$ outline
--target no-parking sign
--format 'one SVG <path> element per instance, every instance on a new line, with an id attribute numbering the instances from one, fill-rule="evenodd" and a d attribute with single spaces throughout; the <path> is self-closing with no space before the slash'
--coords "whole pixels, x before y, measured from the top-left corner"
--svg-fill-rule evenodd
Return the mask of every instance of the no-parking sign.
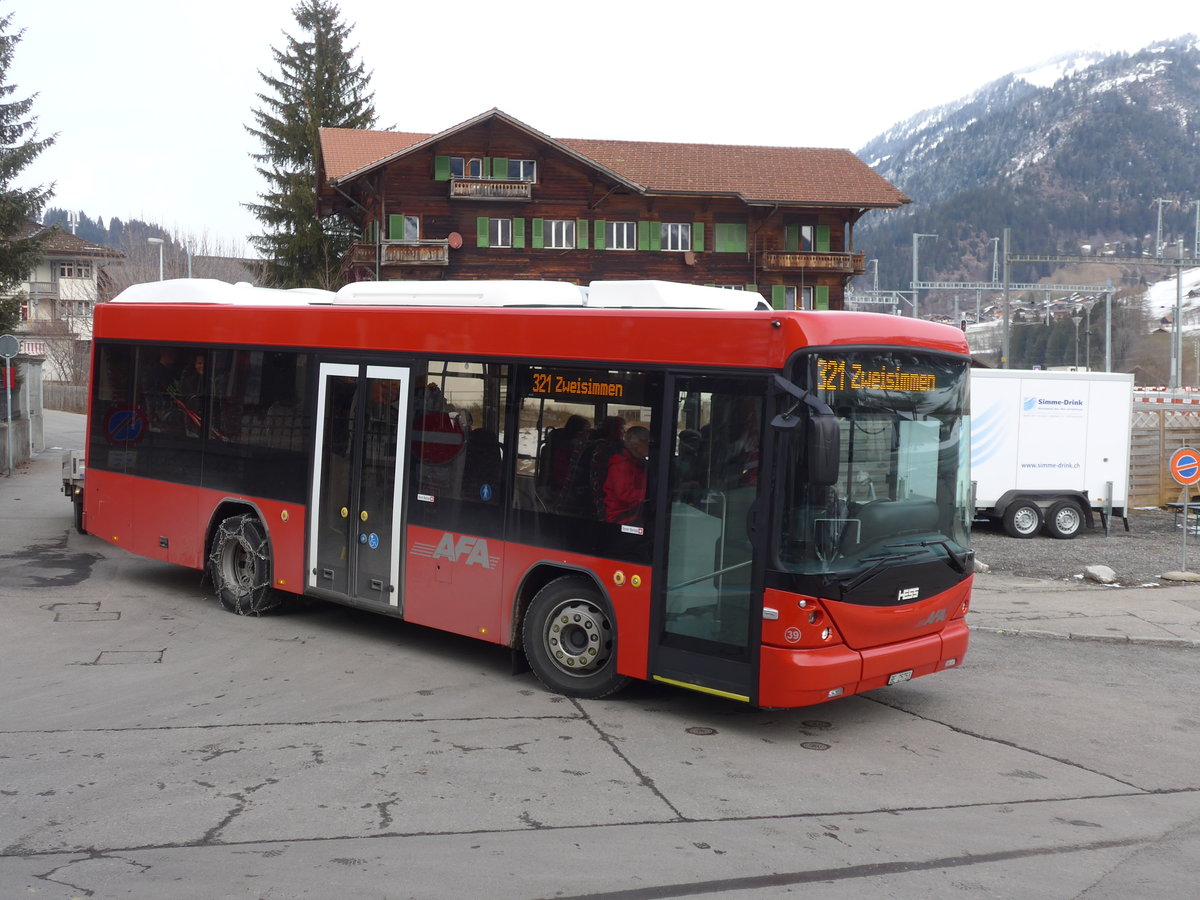
<path id="1" fill-rule="evenodd" d="M 1194 448 L 1184 447 L 1175 451 L 1170 458 L 1170 468 L 1174 480 L 1181 485 L 1188 486 L 1200 483 L 1200 454 Z"/>

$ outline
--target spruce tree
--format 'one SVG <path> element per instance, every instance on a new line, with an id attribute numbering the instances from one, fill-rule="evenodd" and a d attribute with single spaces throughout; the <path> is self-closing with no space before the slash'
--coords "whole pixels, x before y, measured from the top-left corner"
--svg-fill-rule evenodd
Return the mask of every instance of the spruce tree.
<path id="1" fill-rule="evenodd" d="M 251 237 L 251 243 L 266 258 L 273 283 L 281 287 L 336 287 L 339 262 L 356 238 L 354 226 L 340 215 L 319 219 L 316 187 L 320 127 L 370 128 L 377 122 L 365 65 L 355 61 L 357 46 L 348 45 L 353 27 L 343 23 L 337 4 L 326 0 L 303 0 L 292 10 L 302 36 L 287 35 L 284 49 L 271 48 L 278 74 L 259 73 L 267 88 L 257 96 L 262 105 L 252 112 L 255 125 L 246 127 L 261 143 L 261 152 L 251 155 L 267 185 L 258 202 L 245 204 L 264 226 L 264 234 Z"/>
<path id="2" fill-rule="evenodd" d="M 37 219 L 52 194 L 52 186 L 18 187 L 14 182 L 18 175 L 54 142 L 54 136 L 37 139 L 36 117 L 30 115 L 36 94 L 21 100 L 10 99 L 17 87 L 8 83 L 8 73 L 17 46 L 25 30 L 10 31 L 13 13 L 0 17 L 0 299 L 0 333 L 10 333 L 20 321 L 20 298 L 14 295 L 19 285 L 26 280 L 42 257 L 42 236 L 22 233 L 28 221 Z"/>

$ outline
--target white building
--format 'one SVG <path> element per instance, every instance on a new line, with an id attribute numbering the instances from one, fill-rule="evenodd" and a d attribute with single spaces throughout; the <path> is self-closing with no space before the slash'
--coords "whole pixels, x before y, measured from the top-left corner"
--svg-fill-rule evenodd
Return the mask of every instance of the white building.
<path id="1" fill-rule="evenodd" d="M 23 239 L 38 235 L 45 235 L 42 259 L 20 288 L 22 301 L 21 322 L 18 332 L 25 352 L 46 356 L 46 380 L 76 381 L 81 373 L 80 366 L 86 368 L 87 348 L 91 338 L 93 310 L 96 303 L 109 297 L 102 266 L 124 257 L 120 252 L 83 240 L 55 226 L 47 227 L 28 220 L 16 238 Z"/>

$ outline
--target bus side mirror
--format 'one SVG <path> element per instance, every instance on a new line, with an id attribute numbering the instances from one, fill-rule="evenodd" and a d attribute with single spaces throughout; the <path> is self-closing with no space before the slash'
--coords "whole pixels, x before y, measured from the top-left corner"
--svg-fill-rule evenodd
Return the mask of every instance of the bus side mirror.
<path id="1" fill-rule="evenodd" d="M 808 480 L 815 484 L 828 485 L 837 483 L 840 466 L 840 430 L 838 421 L 831 408 L 817 397 L 776 374 L 773 381 L 778 392 L 793 397 L 794 401 L 788 410 L 774 417 L 771 423 L 772 427 L 782 430 L 793 429 L 805 423 L 805 458 L 807 462 Z M 802 410 L 806 412 L 807 416 L 797 414 Z"/>
<path id="2" fill-rule="evenodd" d="M 830 414 L 814 414 L 809 419 L 806 430 L 806 456 L 809 482 L 820 485 L 831 485 L 838 481 L 840 465 L 840 431 L 838 422 L 835 416 Z"/>

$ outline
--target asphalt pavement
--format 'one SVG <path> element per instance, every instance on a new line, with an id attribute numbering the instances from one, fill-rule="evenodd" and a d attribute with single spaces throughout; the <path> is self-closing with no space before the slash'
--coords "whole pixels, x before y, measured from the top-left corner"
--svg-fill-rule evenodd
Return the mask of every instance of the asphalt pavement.
<path id="1" fill-rule="evenodd" d="M 1010 576 L 989 572 L 976 575 L 969 623 L 973 630 L 1030 638 L 1097 641 L 1200 649 L 1200 583 L 1182 582 L 1146 587 L 1112 587 L 1085 581 L 1060 581 Z M 0 476 L 0 508 L 3 520 L 20 520 L 24 508 L 34 519 L 61 514 L 64 527 L 71 526 L 72 506 L 61 493 L 61 450 L 82 447 L 84 416 L 48 411 L 46 415 L 46 448 L 9 476 Z"/>

